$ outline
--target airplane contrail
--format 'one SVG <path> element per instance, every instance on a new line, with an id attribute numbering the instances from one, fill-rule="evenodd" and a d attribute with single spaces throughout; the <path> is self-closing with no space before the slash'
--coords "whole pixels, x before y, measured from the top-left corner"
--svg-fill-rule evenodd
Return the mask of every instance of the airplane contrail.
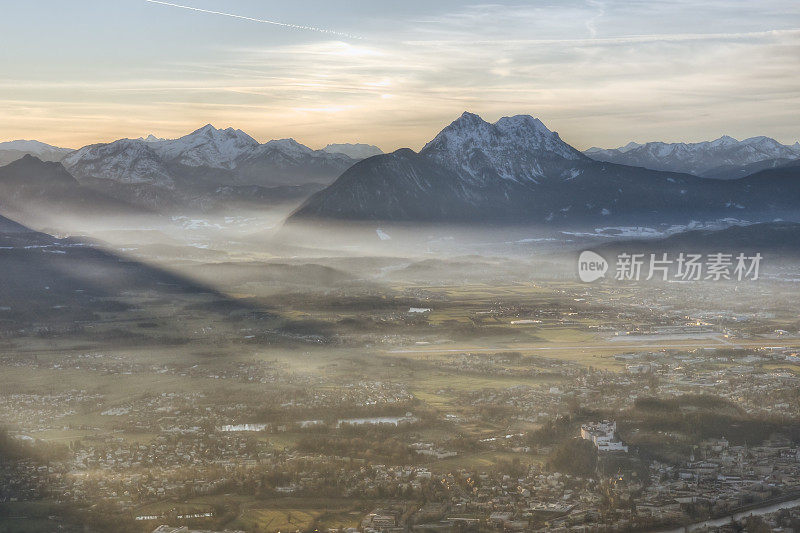
<path id="1" fill-rule="evenodd" d="M 203 13 L 224 16 L 254 22 L 273 25 L 287 28 L 307 31 L 311 31 L 354 39 L 363 39 L 362 37 L 327 29 L 310 26 L 286 23 L 264 19 L 260 19 L 251 17 L 216 11 L 209 10 L 158 0 L 144 0 L 145 2 L 194 11 Z"/>

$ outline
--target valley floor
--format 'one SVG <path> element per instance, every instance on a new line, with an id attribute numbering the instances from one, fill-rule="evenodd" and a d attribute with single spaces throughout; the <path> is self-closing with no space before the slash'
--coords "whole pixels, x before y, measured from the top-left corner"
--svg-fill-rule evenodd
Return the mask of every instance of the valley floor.
<path id="1" fill-rule="evenodd" d="M 648 530 L 698 522 L 800 490 L 800 367 L 796 284 L 774 280 L 748 284 L 587 284 L 532 275 L 537 265 L 514 258 L 280 257 L 211 245 L 198 256 L 167 250 L 147 257 L 150 267 L 177 277 L 168 293 L 141 284 L 66 302 L 44 321 L 4 310 L 0 362 L 0 454 L 0 531 L 96 530 L 150 532 L 161 524 L 254 532 L 356 528 L 366 531 L 485 529 L 581 530 Z M 605 420 L 615 421 L 619 452 L 599 451 L 581 436 L 581 427 Z M 144 261 L 141 247 L 127 258 Z M 82 294 L 77 286 L 59 294 Z"/>

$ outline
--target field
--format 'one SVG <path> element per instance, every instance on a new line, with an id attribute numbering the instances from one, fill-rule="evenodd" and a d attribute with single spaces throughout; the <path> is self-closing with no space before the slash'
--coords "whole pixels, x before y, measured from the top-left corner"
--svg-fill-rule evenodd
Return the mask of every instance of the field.
<path id="1" fill-rule="evenodd" d="M 349 527 L 358 527 L 363 511 L 359 509 L 354 510 L 346 508 L 329 508 L 321 506 L 319 502 L 308 502 L 309 507 L 303 508 L 252 508 L 245 511 L 239 519 L 240 527 L 261 531 L 305 531 L 317 528 L 332 528 L 341 529 Z"/>

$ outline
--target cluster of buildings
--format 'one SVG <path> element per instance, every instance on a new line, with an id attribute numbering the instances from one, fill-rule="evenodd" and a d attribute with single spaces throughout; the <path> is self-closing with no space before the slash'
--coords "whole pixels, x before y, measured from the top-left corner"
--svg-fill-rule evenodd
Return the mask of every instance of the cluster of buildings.
<path id="1" fill-rule="evenodd" d="M 44 490 L 62 502 L 112 502 L 159 533 L 193 533 L 201 530 L 160 524 L 161 515 L 137 514 L 139 508 L 163 502 L 211 496 L 243 496 L 274 500 L 282 498 L 347 498 L 370 507 L 357 528 L 367 533 L 429 532 L 495 528 L 507 531 L 566 531 L 646 529 L 703 520 L 791 497 L 800 487 L 800 452 L 796 436 L 773 435 L 758 442 L 730 444 L 723 434 L 701 440 L 673 428 L 638 428 L 627 416 L 646 397 L 665 401 L 686 396 L 711 396 L 752 417 L 800 419 L 800 376 L 792 369 L 798 350 L 781 345 L 785 335 L 777 335 L 773 346 L 740 350 L 733 344 L 713 349 L 633 351 L 604 361 L 602 367 L 511 352 L 488 354 L 460 353 L 414 364 L 452 375 L 500 377 L 495 386 L 470 389 L 443 382 L 436 394 L 453 399 L 448 408 L 421 410 L 413 383 L 292 372 L 283 363 L 266 361 L 233 362 L 212 368 L 197 365 L 141 364 L 110 354 L 67 355 L 58 361 L 3 359 L 0 364 L 103 373 L 162 375 L 268 385 L 260 395 L 218 398 L 208 391 L 145 393 L 115 404 L 103 395 L 82 391 L 0 394 L 0 422 L 14 427 L 14 438 L 34 440 L 48 432 L 66 430 L 83 435 L 68 442 L 69 454 L 44 465 L 29 461 L 0 466 L 0 489 L 0 502 L 40 497 Z M 561 440 L 579 437 L 593 444 L 600 465 L 591 476 L 555 471 L 547 464 Z M 719 334 L 707 325 L 665 325 L 632 331 L 639 335 Z M 545 442 L 532 439 L 533 430 L 561 420 L 570 420 L 569 433 Z M 299 443 L 320 436 L 346 445 L 335 450 L 303 448 Z M 780 515 L 762 517 L 770 527 L 790 528 L 796 509 Z M 669 455 L 642 453 L 646 437 L 670 444 Z M 491 466 L 474 458 L 482 453 L 504 458 Z M 489 316 L 512 316 L 518 309 L 497 308 Z M 576 412 L 601 411 L 601 416 L 578 419 Z M 380 454 L 379 446 L 400 448 L 401 454 Z M 554 319 L 557 313 L 540 312 L 535 319 Z"/>

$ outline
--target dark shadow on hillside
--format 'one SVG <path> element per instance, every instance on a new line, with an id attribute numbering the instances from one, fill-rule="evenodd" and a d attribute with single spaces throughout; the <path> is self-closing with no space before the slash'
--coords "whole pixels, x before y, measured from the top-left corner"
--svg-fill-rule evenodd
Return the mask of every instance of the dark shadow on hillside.
<path id="1" fill-rule="evenodd" d="M 128 321 L 135 325 L 145 320 L 162 324 L 164 330 L 182 336 L 202 326 L 205 317 L 222 324 L 244 320 L 259 321 L 266 329 L 275 316 L 266 309 L 231 297 L 211 287 L 159 268 L 126 258 L 99 248 L 88 242 L 75 239 L 59 239 L 30 229 L 4 217 L 0 217 L 0 333 L 8 337 L 18 333 L 49 331 L 67 332 L 107 322 L 119 322 L 124 329 Z"/>

